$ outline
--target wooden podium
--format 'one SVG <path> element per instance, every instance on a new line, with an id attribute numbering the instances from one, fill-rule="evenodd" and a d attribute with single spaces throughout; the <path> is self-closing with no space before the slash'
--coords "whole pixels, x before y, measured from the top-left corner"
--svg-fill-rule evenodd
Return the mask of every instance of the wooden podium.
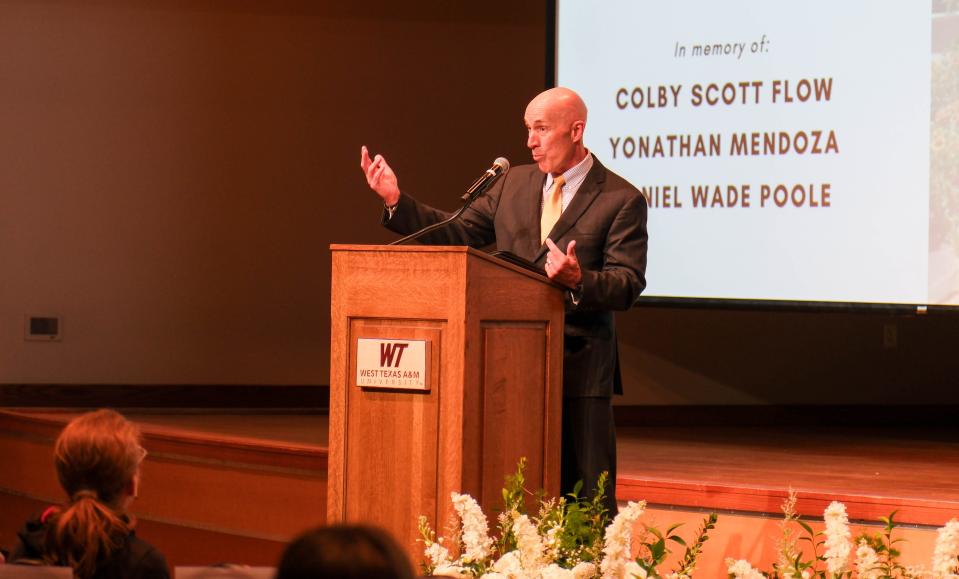
<path id="1" fill-rule="evenodd" d="M 451 491 L 467 493 L 480 501 L 494 528 L 505 476 L 515 471 L 519 457 L 527 457 L 527 488 L 558 496 L 560 469 L 564 292 L 543 277 L 467 247 L 332 245 L 331 372 L 328 503 L 327 522 L 360 522 L 378 525 L 391 531 L 417 562 L 422 559 L 422 545 L 416 543 L 418 515 L 426 515 L 434 529 L 443 532 L 454 513 L 450 500 Z M 386 381 L 387 385 L 369 386 L 370 380 Z M 407 370 L 399 368 L 399 353 Z"/>

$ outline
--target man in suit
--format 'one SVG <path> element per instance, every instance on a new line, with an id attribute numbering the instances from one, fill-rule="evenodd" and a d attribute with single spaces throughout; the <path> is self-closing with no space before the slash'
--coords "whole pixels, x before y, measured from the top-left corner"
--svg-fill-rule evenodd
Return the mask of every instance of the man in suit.
<path id="1" fill-rule="evenodd" d="M 613 311 L 630 309 L 644 289 L 647 245 L 647 203 L 637 188 L 604 167 L 585 147 L 583 138 L 588 110 L 580 97 L 570 89 L 559 87 L 538 94 L 528 105 L 524 118 L 534 164 L 514 167 L 467 210 L 459 220 L 426 236 L 423 241 L 434 244 L 484 246 L 494 242 L 499 250 L 509 251 L 541 266 L 552 281 L 568 288 L 566 303 L 562 463 L 561 488 L 567 494 L 578 480 L 583 480 L 587 490 L 592 490 L 601 471 L 610 472 L 606 506 L 615 515 L 616 450 L 611 398 L 614 393 L 622 393 Z M 424 205 L 399 189 L 396 176 L 381 154 L 371 158 L 366 147 L 361 148 L 361 165 L 370 187 L 385 201 L 384 224 L 393 231 L 406 234 L 447 218 L 449 214 Z"/>

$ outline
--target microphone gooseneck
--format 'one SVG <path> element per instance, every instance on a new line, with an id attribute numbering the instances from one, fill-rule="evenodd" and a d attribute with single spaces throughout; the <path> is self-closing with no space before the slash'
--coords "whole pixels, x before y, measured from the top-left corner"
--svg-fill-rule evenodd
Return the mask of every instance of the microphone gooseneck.
<path id="1" fill-rule="evenodd" d="M 447 219 L 430 225 L 400 239 L 393 241 L 388 245 L 400 245 L 416 239 L 428 233 L 445 226 L 461 216 L 472 203 L 476 199 L 491 187 L 497 179 L 508 172 L 510 167 L 509 161 L 505 157 L 500 157 L 495 160 L 490 168 L 474 182 L 462 197 L 466 203 Z"/>
<path id="2" fill-rule="evenodd" d="M 500 157 L 495 160 L 490 168 L 474 182 L 462 197 L 463 201 L 471 201 L 483 193 L 502 175 L 508 172 L 510 168 L 510 163 L 505 157 Z"/>

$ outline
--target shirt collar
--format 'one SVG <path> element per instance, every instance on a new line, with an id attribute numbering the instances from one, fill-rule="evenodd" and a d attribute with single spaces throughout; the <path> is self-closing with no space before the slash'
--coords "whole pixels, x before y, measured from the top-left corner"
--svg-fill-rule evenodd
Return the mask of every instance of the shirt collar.
<path id="1" fill-rule="evenodd" d="M 565 183 L 564 188 L 566 188 L 571 182 L 575 183 L 577 182 L 581 183 L 585 176 L 590 170 L 593 164 L 592 154 L 587 150 L 586 155 L 583 160 L 563 173 L 562 174 Z M 544 191 L 550 190 L 554 179 L 552 174 L 547 174 L 546 181 L 544 185 Z"/>

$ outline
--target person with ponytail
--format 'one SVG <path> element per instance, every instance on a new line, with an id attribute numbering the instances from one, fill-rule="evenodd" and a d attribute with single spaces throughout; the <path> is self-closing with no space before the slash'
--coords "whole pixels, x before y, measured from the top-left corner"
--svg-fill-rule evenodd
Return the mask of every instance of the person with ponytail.
<path id="1" fill-rule="evenodd" d="M 164 557 L 156 548 L 134 535 L 135 519 L 126 512 L 138 493 L 140 478 L 140 465 L 147 453 L 140 444 L 139 428 L 113 410 L 98 410 L 81 415 L 69 422 L 55 442 L 54 461 L 59 481 L 68 498 L 64 505 L 47 509 L 40 517 L 30 520 L 18 534 L 19 542 L 10 558 L 11 563 L 56 565 L 73 567 L 77 579 L 169 579 L 170 574 Z"/>

